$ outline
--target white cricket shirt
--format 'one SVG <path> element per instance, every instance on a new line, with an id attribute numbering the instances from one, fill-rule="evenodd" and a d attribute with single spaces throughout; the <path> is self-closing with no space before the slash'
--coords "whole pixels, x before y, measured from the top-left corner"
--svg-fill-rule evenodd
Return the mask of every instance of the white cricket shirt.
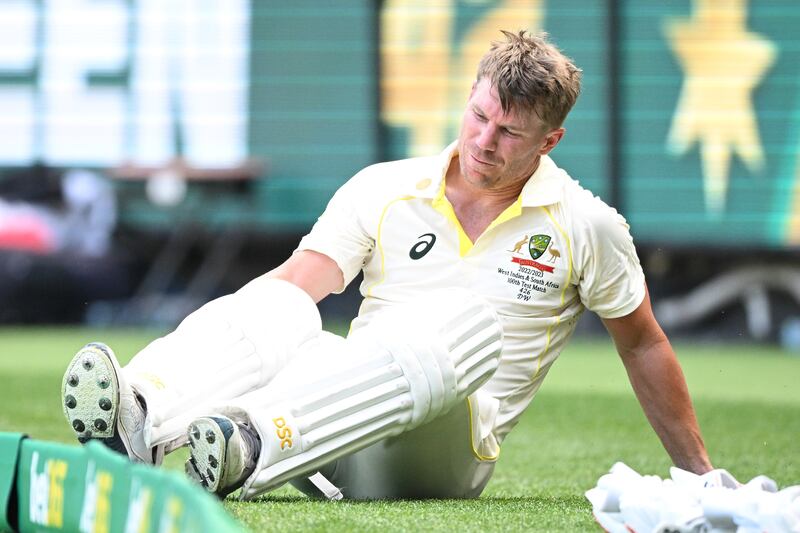
<path id="1" fill-rule="evenodd" d="M 344 287 L 363 269 L 364 280 L 360 288 L 364 300 L 351 329 L 362 327 L 376 311 L 394 303 L 408 301 L 429 290 L 449 286 L 465 287 L 480 294 L 496 307 L 504 330 L 504 346 L 498 371 L 476 394 L 480 421 L 475 437 L 476 455 L 488 459 L 496 457 L 500 443 L 517 422 L 575 328 L 578 317 L 586 307 L 604 318 L 622 317 L 637 309 L 645 294 L 644 278 L 625 219 L 573 180 L 546 155 L 513 204 L 507 208 L 473 244 L 467 237 L 444 193 L 444 176 L 458 146 L 454 142 L 441 155 L 376 164 L 362 170 L 339 189 L 309 234 L 302 239 L 297 250 L 311 250 L 330 256 L 344 272 Z"/>

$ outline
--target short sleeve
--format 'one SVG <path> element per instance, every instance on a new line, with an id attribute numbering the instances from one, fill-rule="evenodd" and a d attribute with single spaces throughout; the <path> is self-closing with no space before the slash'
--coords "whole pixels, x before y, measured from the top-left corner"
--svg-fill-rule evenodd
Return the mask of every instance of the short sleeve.
<path id="1" fill-rule="evenodd" d="M 341 293 L 358 274 L 374 247 L 374 239 L 365 231 L 357 209 L 359 199 L 359 175 L 356 175 L 336 192 L 311 230 L 300 242 L 295 252 L 305 250 L 313 251 L 326 255 L 335 261 L 343 273 L 344 283 L 335 293 Z"/>
<path id="2" fill-rule="evenodd" d="M 616 318 L 628 315 L 640 305 L 645 296 L 645 279 L 627 223 L 624 218 L 613 209 L 603 204 L 602 209 L 591 209 L 582 223 L 583 228 L 579 235 L 574 236 L 577 246 L 578 291 L 583 304 L 602 318 Z"/>

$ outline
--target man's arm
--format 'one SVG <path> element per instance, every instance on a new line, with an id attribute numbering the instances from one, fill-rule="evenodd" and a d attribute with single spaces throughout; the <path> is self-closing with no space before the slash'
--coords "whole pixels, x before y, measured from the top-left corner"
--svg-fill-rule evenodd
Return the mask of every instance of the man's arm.
<path id="1" fill-rule="evenodd" d="M 683 469 L 702 474 L 712 469 L 700 432 L 683 373 L 668 339 L 658 324 L 653 314 L 648 293 L 643 301 L 635 311 L 625 317 L 602 320 L 611 335 L 622 360 L 635 393 L 648 419 L 676 466 Z"/>
<path id="2" fill-rule="evenodd" d="M 304 290 L 311 296 L 314 302 L 318 302 L 331 293 L 342 287 L 344 278 L 341 270 L 335 261 L 326 255 L 305 249 L 294 254 L 279 266 L 267 273 L 265 277 L 279 279 L 290 282 Z"/>

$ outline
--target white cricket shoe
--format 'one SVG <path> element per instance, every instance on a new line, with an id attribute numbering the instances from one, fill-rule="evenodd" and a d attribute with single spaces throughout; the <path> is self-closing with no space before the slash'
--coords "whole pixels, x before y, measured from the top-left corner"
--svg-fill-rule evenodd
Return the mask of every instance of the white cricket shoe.
<path id="1" fill-rule="evenodd" d="M 145 410 L 138 400 L 134 391 L 125 380 L 119 364 L 113 352 L 107 345 L 95 342 L 87 344 L 75 355 L 69 364 L 62 380 L 62 396 L 65 416 L 81 444 L 93 439 L 98 440 L 113 450 L 126 455 L 132 460 L 149 464 L 159 464 L 163 461 L 164 445 L 152 448 L 146 445 L 144 439 Z"/>
<path id="2" fill-rule="evenodd" d="M 225 416 L 217 415 L 195 419 L 189 426 L 188 435 L 191 456 L 185 463 L 186 473 L 207 490 L 223 498 L 243 485 L 247 478 L 254 472 L 261 447 L 260 440 L 255 430 L 246 424 L 237 422 Z"/>

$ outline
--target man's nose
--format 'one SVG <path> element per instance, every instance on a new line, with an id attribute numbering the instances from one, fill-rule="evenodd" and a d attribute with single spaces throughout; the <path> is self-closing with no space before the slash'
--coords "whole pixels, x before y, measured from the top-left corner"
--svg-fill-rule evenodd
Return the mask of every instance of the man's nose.
<path id="1" fill-rule="evenodd" d="M 496 148 L 498 128 L 490 124 L 485 124 L 480 131 L 476 143 L 481 150 L 492 151 Z"/>

